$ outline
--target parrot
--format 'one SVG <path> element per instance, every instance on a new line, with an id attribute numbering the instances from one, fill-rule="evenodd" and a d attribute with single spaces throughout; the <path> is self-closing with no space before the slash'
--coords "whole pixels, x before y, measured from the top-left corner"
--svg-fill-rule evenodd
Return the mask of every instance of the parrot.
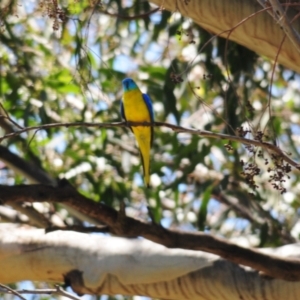
<path id="1" fill-rule="evenodd" d="M 143 94 L 133 79 L 129 78 L 125 78 L 122 82 L 123 92 L 123 96 L 120 109 L 122 118 L 126 121 L 133 122 L 145 122 L 154 123 L 154 114 L 153 109 L 152 102 L 150 98 L 147 94 Z M 153 126 L 133 126 L 130 128 L 133 133 L 136 139 L 140 152 L 144 175 L 144 182 L 149 189 L 150 185 L 150 150 L 152 146 L 153 140 Z"/>

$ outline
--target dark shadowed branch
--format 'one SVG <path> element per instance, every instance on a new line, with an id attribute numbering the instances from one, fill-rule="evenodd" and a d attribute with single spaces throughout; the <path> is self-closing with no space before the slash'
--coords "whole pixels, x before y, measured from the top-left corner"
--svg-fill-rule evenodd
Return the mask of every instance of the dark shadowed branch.
<path id="1" fill-rule="evenodd" d="M 101 203 L 97 203 L 92 200 L 85 197 L 77 192 L 66 180 L 62 180 L 57 188 L 45 185 L 36 185 L 0 186 L 0 201 L 4 204 L 9 204 L 19 202 L 45 202 L 65 204 L 107 225 L 112 233 L 121 236 L 140 236 L 170 248 L 178 248 L 204 251 L 218 255 L 235 263 L 245 265 L 262 272 L 271 277 L 293 281 L 300 281 L 300 260 L 284 259 L 261 253 L 254 249 L 248 249 L 241 247 L 222 239 L 200 232 L 188 232 L 166 229 L 161 226 L 154 223 L 148 223 L 126 216 L 123 211 L 121 218 L 116 210 Z"/>

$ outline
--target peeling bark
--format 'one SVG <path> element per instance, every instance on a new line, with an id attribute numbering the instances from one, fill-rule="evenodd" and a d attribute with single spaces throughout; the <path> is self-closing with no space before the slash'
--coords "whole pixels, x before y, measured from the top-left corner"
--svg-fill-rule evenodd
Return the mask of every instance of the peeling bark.
<path id="1" fill-rule="evenodd" d="M 300 285 L 296 282 L 288 282 L 267 277 L 249 268 L 245 268 L 222 259 L 217 256 L 197 251 L 177 249 L 169 249 L 146 240 L 136 239 L 129 239 L 86 234 L 66 231 L 58 231 L 45 234 L 43 230 L 25 226 L 17 226 L 13 224 L 0 224 L 0 283 L 8 283 L 23 280 L 54 282 L 64 282 L 70 285 L 74 291 L 80 294 L 87 294 L 98 295 L 105 294 L 142 295 L 164 299 L 209 300 L 226 299 L 231 300 L 250 299 L 258 299 L 287 300 L 300 298 Z M 284 257 L 295 254 L 299 256 L 299 244 L 295 244 L 268 251 Z"/>
<path id="2" fill-rule="evenodd" d="M 254 0 L 247 0 L 243 1 L 239 0 L 193 0 L 189 1 L 159 0 L 151 0 L 151 2 L 157 5 L 162 5 L 165 9 L 173 12 L 178 11 L 184 16 L 192 19 L 203 28 L 212 33 L 234 41 L 262 55 L 274 60 L 284 37 L 284 32 L 267 11 L 260 12 L 263 8 Z M 288 68 L 300 73 L 300 56 L 299 51 L 287 37 L 280 51 L 280 54 L 278 59 L 279 63 Z M 300 12 L 293 6 L 286 10 L 290 21 Z M 299 18 L 296 18 L 292 23 L 293 28 L 299 32 L 300 24 Z M 231 34 L 228 32 L 222 33 L 233 29 Z M 237 25 L 244 20 L 247 20 L 239 25 Z M 288 8 L 284 5 L 284 9 Z M 252 14 L 255 14 L 252 18 Z"/>

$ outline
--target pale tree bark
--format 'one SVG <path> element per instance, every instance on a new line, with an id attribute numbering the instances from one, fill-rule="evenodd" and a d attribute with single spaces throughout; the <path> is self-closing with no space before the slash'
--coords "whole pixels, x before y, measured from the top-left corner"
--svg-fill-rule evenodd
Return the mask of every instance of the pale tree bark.
<path id="1" fill-rule="evenodd" d="M 280 48 L 280 54 L 278 60 L 282 65 L 295 71 L 300 72 L 300 52 L 299 41 L 297 46 L 289 37 L 286 37 L 281 49 L 280 46 L 285 35 L 284 24 L 289 24 L 295 32 L 299 32 L 300 24 L 299 16 L 298 16 L 300 4 L 298 1 L 293 1 L 294 6 L 287 6 L 287 4 L 280 4 L 284 14 L 274 18 L 266 11 L 260 12 L 265 6 L 270 5 L 270 1 L 263 1 L 259 0 L 260 3 L 266 3 L 264 7 L 255 0 L 192 0 L 188 1 L 178 0 L 151 0 L 150 2 L 160 6 L 172 12 L 178 11 L 184 16 L 188 17 L 205 29 L 212 33 L 234 41 L 262 55 L 274 60 L 277 54 Z M 269 11 L 273 13 L 272 6 Z M 232 30 L 230 35 L 227 31 Z M 285 23 L 281 20 L 286 20 Z"/>
<path id="2" fill-rule="evenodd" d="M 6 224 L 0 226 L 0 283 L 8 283 L 23 280 L 34 280 L 48 282 L 68 282 L 75 292 L 97 295 L 104 294 L 144 295 L 164 299 L 188 299 L 211 300 L 226 299 L 230 300 L 241 299 L 286 299 L 300 299 L 300 286 L 298 282 L 290 282 L 267 277 L 250 268 L 246 268 L 205 252 L 174 249 L 168 249 L 160 245 L 144 240 L 116 238 L 59 231 L 45 234 L 43 230 Z M 263 7 L 254 0 L 192 0 L 188 1 L 178 0 L 150 0 L 170 11 L 178 11 L 212 33 L 228 38 L 252 50 L 273 60 L 276 56 L 284 37 L 284 33 L 280 18 L 277 23 L 266 11 L 259 12 Z M 279 62 L 290 69 L 300 72 L 300 57 L 297 45 L 286 38 L 280 51 Z M 300 245 L 291 245 L 270 251 L 284 257 L 299 253 Z M 293 20 L 298 11 L 289 9 L 287 15 L 289 20 Z M 31 178 L 33 182 L 41 182 L 41 177 L 28 176 L 28 170 L 23 176 Z M 27 166 L 16 166 L 17 162 L 13 158 L 13 164 L 19 173 Z M 300 29 L 298 18 L 291 24 L 296 30 Z M 224 31 L 233 29 L 230 35 Z M 243 20 L 247 20 L 238 26 Z M 249 17 L 257 12 L 255 16 Z"/>
<path id="3" fill-rule="evenodd" d="M 251 269 L 242 267 L 219 258 L 218 256 L 197 251 L 177 249 L 169 249 L 146 240 L 109 237 L 65 231 L 58 231 L 45 234 L 44 230 L 10 224 L 1 224 L 0 229 L 0 283 L 8 283 L 23 280 L 54 282 L 68 282 L 76 293 L 97 295 L 104 294 L 143 295 L 165 299 L 184 299 L 211 300 L 226 299 L 230 300 L 251 299 L 266 299 L 279 300 L 300 299 L 300 286 L 298 282 L 288 282 L 266 277 Z M 291 256 L 295 257 L 299 256 L 300 244 L 294 244 L 276 249 L 268 250 L 282 257 Z"/>

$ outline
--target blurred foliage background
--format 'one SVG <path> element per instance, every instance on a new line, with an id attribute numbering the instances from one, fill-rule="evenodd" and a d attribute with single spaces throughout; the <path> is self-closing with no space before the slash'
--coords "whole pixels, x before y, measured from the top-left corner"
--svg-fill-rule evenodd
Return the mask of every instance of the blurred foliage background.
<path id="1" fill-rule="evenodd" d="M 149 94 L 153 102 L 156 120 L 188 127 L 267 141 L 277 145 L 294 159 L 299 161 L 300 80 L 298 75 L 239 45 L 214 36 L 179 14 L 166 11 L 149 12 L 155 8 L 146 1 L 38 1 L 1 1 L 0 36 L 0 102 L 14 123 L 5 118 L 0 119 L 1 135 L 17 130 L 19 126 L 31 126 L 59 122 L 120 122 L 119 104 L 122 96 L 121 81 L 126 77 L 132 77 L 144 92 Z M 281 159 L 256 147 L 246 147 L 238 143 L 173 132 L 169 129 L 156 127 L 152 156 L 151 178 L 152 189 L 144 189 L 139 154 L 133 136 L 128 128 L 96 129 L 83 127 L 54 128 L 28 133 L 0 142 L 0 182 L 11 185 L 34 182 L 53 184 L 57 178 L 66 178 L 85 196 L 117 208 L 121 201 L 125 201 L 128 215 L 148 219 L 147 205 L 150 205 L 154 218 L 165 226 L 188 230 L 200 230 L 229 239 L 246 246 L 276 246 L 297 241 L 300 233 L 299 212 L 299 172 L 288 167 Z M 61 222 L 66 225 L 81 224 L 86 220 L 65 208 L 46 205 L 32 205 L 35 210 L 52 224 Z M 12 221 L 6 213 L 9 208 L 19 217 L 13 221 L 37 225 L 26 211 L 15 208 L 1 207 L 0 221 Z"/>

